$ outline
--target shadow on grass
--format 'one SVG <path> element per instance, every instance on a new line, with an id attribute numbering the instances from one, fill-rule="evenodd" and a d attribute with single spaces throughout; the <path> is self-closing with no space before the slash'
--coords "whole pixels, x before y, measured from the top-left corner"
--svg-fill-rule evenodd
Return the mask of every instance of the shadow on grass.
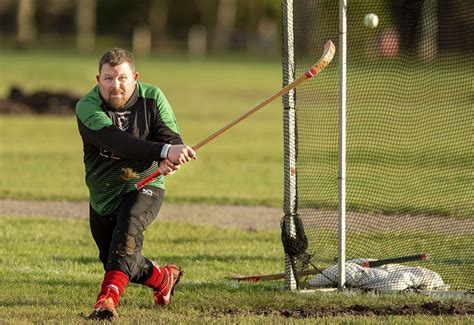
<path id="1" fill-rule="evenodd" d="M 80 280 L 74 279 L 69 280 L 52 278 L 48 279 L 40 280 L 36 278 L 32 279 L 23 279 L 19 284 L 17 280 L 2 279 L 2 286 L 13 287 L 18 288 L 23 286 L 27 286 L 31 288 L 38 288 L 36 287 L 46 288 L 51 287 L 56 288 L 59 290 L 73 290 L 82 289 L 90 287 L 94 287 L 98 284 L 93 281 Z"/>
<path id="2" fill-rule="evenodd" d="M 219 255 L 202 254 L 198 255 L 189 256 L 175 255 L 166 255 L 152 256 L 151 259 L 158 261 L 166 261 L 181 264 L 192 262 L 219 262 L 232 263 L 237 262 L 242 263 L 251 262 L 257 265 L 262 262 L 267 262 L 280 263 L 283 257 L 252 255 L 244 256 L 246 255 Z"/>
<path id="3" fill-rule="evenodd" d="M 272 262 L 279 263 L 283 257 L 255 255 L 222 255 L 202 254 L 189 256 L 164 254 L 162 255 L 151 255 L 146 257 L 158 262 L 163 261 L 167 261 L 167 263 L 177 263 L 177 264 L 185 262 L 252 262 L 256 264 L 263 262 Z M 54 256 L 51 260 L 61 262 L 69 262 L 87 265 L 90 264 L 96 264 L 100 265 L 101 263 L 98 256 L 65 257 L 61 256 Z"/>
<path id="4" fill-rule="evenodd" d="M 249 310 L 234 308 L 229 308 L 221 310 L 215 310 L 211 312 L 211 315 L 219 318 L 231 315 L 236 316 L 242 316 L 251 314 L 258 316 L 273 317 L 277 316 L 286 318 L 297 319 L 307 319 L 323 317 L 360 316 L 366 317 L 381 316 L 404 316 L 425 315 L 438 316 L 447 315 L 451 316 L 464 315 L 474 315 L 472 304 L 464 303 L 455 303 L 449 304 L 438 301 L 433 301 L 419 304 L 399 306 L 371 306 L 360 304 L 356 304 L 346 307 L 323 307 L 305 306 L 293 308 L 282 308 L 260 307 Z"/>
<path id="5" fill-rule="evenodd" d="M 96 264 L 101 265 L 101 263 L 98 257 L 99 256 L 91 256 L 71 257 L 55 256 L 51 259 L 53 259 L 53 261 L 64 262 L 72 262 L 80 264 L 88 265 L 91 264 Z"/>

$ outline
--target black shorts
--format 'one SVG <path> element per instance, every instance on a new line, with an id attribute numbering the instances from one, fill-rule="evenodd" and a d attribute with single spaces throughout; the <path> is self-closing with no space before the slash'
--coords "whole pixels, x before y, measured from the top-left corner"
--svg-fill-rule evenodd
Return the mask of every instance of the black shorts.
<path id="1" fill-rule="evenodd" d="M 144 239 L 144 232 L 157 216 L 161 207 L 165 190 L 151 186 L 147 186 L 139 191 L 134 191 L 127 193 L 119 207 L 112 213 L 108 215 L 98 215 L 90 206 L 90 227 L 92 235 L 99 249 L 99 258 L 103 264 L 105 271 L 116 270 L 120 270 L 128 275 L 130 282 L 137 283 L 142 283 L 148 279 L 151 275 L 152 265 L 151 261 L 141 255 L 141 251 Z"/>

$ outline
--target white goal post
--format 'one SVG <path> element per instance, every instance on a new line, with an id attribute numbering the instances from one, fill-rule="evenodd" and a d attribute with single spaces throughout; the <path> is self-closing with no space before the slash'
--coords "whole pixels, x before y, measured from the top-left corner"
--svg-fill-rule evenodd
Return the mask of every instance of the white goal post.
<path id="1" fill-rule="evenodd" d="M 345 214 L 346 186 L 345 182 L 346 168 L 346 27 L 346 18 L 347 0 L 340 0 L 339 31 L 339 129 L 339 135 L 338 198 L 339 223 L 338 230 L 338 288 L 343 289 L 345 281 Z M 283 96 L 284 129 L 284 194 L 283 218 L 289 226 L 291 235 L 296 236 L 294 217 L 298 217 L 297 194 L 297 171 L 296 167 L 297 157 L 297 148 L 296 101 L 296 88 Z M 282 9 L 283 53 L 282 57 L 283 77 L 283 87 L 289 84 L 295 80 L 295 62 L 294 49 L 295 43 L 293 23 L 293 0 L 282 0 Z M 288 254 L 285 254 L 285 287 L 290 290 L 298 289 L 295 264 L 294 258 Z"/>

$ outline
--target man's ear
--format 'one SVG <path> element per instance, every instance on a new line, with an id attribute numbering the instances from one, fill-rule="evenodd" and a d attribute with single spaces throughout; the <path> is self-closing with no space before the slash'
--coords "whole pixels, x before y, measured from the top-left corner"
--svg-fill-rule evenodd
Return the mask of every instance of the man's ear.
<path id="1" fill-rule="evenodd" d="M 97 76 L 96 74 L 96 79 L 99 84 L 100 78 L 100 74 L 98 74 Z"/>
<path id="2" fill-rule="evenodd" d="M 138 81 L 139 77 L 139 73 L 137 72 L 135 72 L 133 76 L 134 80 L 137 81 Z"/>

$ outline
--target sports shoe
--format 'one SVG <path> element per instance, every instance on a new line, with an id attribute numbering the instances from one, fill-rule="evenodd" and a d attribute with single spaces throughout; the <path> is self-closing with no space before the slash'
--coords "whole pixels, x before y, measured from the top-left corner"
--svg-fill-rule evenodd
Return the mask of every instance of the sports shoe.
<path id="1" fill-rule="evenodd" d="M 179 282 L 183 274 L 183 272 L 179 266 L 175 265 L 167 265 L 160 268 L 165 271 L 165 275 L 159 288 L 154 291 L 154 299 L 156 305 L 168 305 L 171 301 L 173 297 L 174 292 L 174 288 Z"/>
<path id="2" fill-rule="evenodd" d="M 118 314 L 116 310 L 116 306 L 114 301 L 109 295 L 103 295 L 105 296 L 100 296 L 98 300 L 94 306 L 94 310 L 89 317 L 90 319 L 103 320 L 114 320 L 118 318 Z"/>

